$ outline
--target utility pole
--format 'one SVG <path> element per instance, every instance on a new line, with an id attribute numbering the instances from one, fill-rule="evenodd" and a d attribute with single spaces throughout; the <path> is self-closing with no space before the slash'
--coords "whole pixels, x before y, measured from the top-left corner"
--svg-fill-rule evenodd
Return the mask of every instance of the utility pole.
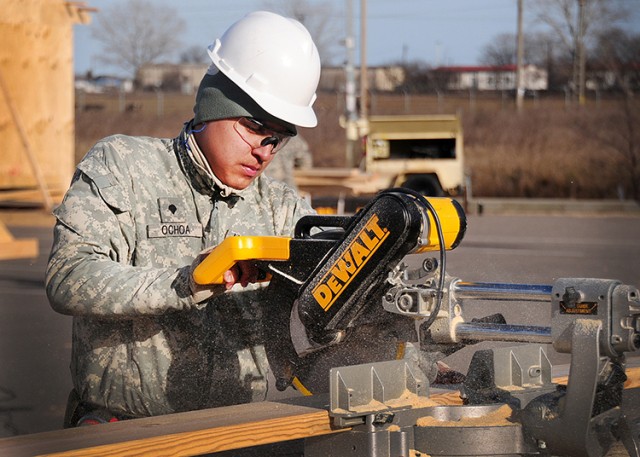
<path id="1" fill-rule="evenodd" d="M 586 0 L 578 0 L 579 15 L 578 38 L 577 42 L 578 74 L 578 99 L 579 105 L 585 105 L 586 61 L 585 39 L 586 29 L 586 10 L 585 6 Z"/>
<path id="2" fill-rule="evenodd" d="M 367 0 L 361 0 L 360 3 L 360 66 L 360 119 L 363 123 L 368 118 L 368 79 L 367 56 L 367 22 L 366 18 L 367 12 Z"/>
<path id="3" fill-rule="evenodd" d="M 347 58 L 345 68 L 345 94 L 346 100 L 345 115 L 346 119 L 345 126 L 346 138 L 345 167 L 351 167 L 354 163 L 354 152 L 356 143 L 358 138 L 357 125 L 356 91 L 354 61 L 354 52 L 355 44 L 353 20 L 354 22 L 353 7 L 353 0 L 347 0 L 347 36 L 345 39 L 345 45 L 347 53 Z"/>
<path id="4" fill-rule="evenodd" d="M 523 105 L 524 93 L 525 89 L 523 79 L 523 63 L 524 49 L 523 26 L 523 0 L 518 0 L 517 13 L 517 53 L 516 76 L 516 103 L 517 111 L 521 111 Z"/>

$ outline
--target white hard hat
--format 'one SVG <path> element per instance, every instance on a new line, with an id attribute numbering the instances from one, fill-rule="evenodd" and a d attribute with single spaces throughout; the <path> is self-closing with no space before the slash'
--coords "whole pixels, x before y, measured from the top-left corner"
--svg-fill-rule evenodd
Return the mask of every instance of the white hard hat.
<path id="1" fill-rule="evenodd" d="M 316 47 L 309 33 L 303 25 L 296 20 L 265 11 L 250 13 L 235 23 L 207 49 L 215 66 L 246 93 L 267 112 L 275 117 L 302 127 L 316 127 L 317 119 L 312 107 L 316 97 L 315 93 L 320 75 L 320 58 Z"/>

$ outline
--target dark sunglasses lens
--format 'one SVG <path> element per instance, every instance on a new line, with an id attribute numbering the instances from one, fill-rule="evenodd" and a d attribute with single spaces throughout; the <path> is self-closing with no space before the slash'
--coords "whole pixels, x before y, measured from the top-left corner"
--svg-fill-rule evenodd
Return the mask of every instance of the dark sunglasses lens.
<path id="1" fill-rule="evenodd" d="M 275 149 L 277 148 L 279 143 L 280 143 L 280 139 L 274 136 L 264 138 L 261 142 L 260 145 L 264 147 L 265 146 L 271 145 Z"/>

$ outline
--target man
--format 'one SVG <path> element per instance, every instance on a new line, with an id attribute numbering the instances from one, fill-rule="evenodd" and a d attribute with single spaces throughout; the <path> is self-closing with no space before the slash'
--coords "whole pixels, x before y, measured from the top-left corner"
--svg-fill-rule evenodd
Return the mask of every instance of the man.
<path id="1" fill-rule="evenodd" d="M 190 274 L 204 256 L 199 254 L 233 235 L 268 235 L 291 236 L 296 220 L 313 210 L 290 187 L 261 175 L 279 149 L 296 133 L 296 126 L 314 127 L 317 122 L 312 106 L 321 69 L 317 50 L 307 30 L 298 22 L 269 12 L 254 12 L 234 23 L 208 50 L 213 63 L 199 86 L 193 116 L 174 140 L 116 135 L 100 140 L 81 161 L 63 202 L 55 211 L 54 241 L 46 275 L 46 290 L 53 309 L 73 316 L 72 378 L 73 385 L 64 425 L 73 426 L 263 400 L 267 390 L 267 359 L 262 345 L 267 307 L 261 300 L 254 267 L 243 262 L 224 274 L 225 285 L 196 286 Z"/>

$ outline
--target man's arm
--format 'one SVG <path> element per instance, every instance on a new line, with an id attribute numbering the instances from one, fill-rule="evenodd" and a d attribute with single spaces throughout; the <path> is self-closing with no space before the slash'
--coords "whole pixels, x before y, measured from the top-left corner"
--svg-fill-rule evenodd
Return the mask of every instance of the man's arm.
<path id="1" fill-rule="evenodd" d="M 54 231 L 54 240 L 46 274 L 46 290 L 52 307 L 63 314 L 120 317 L 130 317 L 149 314 L 157 314 L 199 306 L 191 291 L 190 280 L 191 265 L 164 268 L 133 266 L 131 260 L 135 243 L 135 226 L 127 207 L 130 203 L 124 197 L 122 203 L 106 202 L 100 185 L 83 173 L 78 172 L 62 204 L 55 212 L 57 222 Z M 222 293 L 225 286 L 216 286 L 211 290 L 215 293 Z"/>

